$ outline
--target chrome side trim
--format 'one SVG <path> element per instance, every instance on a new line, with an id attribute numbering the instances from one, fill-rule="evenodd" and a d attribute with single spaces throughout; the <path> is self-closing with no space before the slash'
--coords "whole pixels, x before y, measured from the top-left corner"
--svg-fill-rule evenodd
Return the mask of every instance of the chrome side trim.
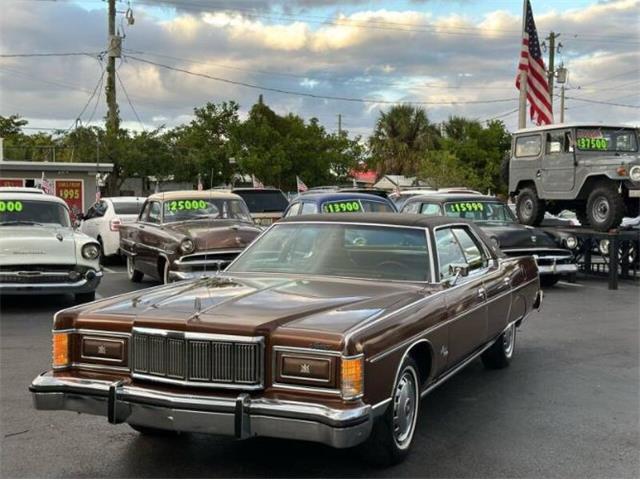
<path id="1" fill-rule="evenodd" d="M 508 290 L 490 298 L 487 302 L 477 305 L 463 312 L 436 325 L 434 325 L 416 334 L 409 339 L 387 350 L 378 353 L 370 358 L 369 362 L 374 363 L 410 343 L 446 325 L 462 316 L 467 314 L 483 306 L 486 306 L 492 302 L 503 297 L 504 296 L 509 295 L 521 288 L 527 286 L 538 279 L 533 279 L 516 287 Z"/>
<path id="2" fill-rule="evenodd" d="M 71 329 L 52 330 L 52 333 L 66 333 L 88 335 L 93 335 L 107 337 L 121 337 L 128 338 L 132 335 L 127 332 L 106 331 L 90 329 L 76 328 L 69 328 Z"/>
<path id="3" fill-rule="evenodd" d="M 421 398 L 422 398 L 463 369 L 485 352 L 487 349 L 491 348 L 504 332 L 519 321 L 523 320 L 526 315 L 510 322 L 496 338 L 486 343 L 475 352 L 435 381 L 424 389 L 421 393 Z"/>

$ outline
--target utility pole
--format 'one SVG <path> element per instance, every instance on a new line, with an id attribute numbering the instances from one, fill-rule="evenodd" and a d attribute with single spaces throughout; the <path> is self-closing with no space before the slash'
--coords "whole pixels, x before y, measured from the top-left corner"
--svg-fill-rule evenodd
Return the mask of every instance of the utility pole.
<path id="1" fill-rule="evenodd" d="M 108 0 L 108 49 L 107 70 L 106 96 L 108 109 L 106 127 L 107 135 L 116 136 L 119 129 L 119 120 L 118 107 L 116 99 L 116 77 L 115 64 L 116 58 L 120 58 L 121 54 L 121 37 L 116 35 L 116 0 Z"/>
<path id="2" fill-rule="evenodd" d="M 549 43 L 548 47 L 549 49 L 548 72 L 548 82 L 549 94 L 552 107 L 553 107 L 554 84 L 555 68 L 556 39 L 560 36 L 560 33 L 556 33 L 551 31 L 549 35 L 546 39 Z"/>
<path id="3" fill-rule="evenodd" d="M 560 112 L 560 123 L 564 123 L 565 105 L 565 88 L 564 83 L 561 87 L 561 91 Z"/>
<path id="4" fill-rule="evenodd" d="M 342 115 L 340 114 L 338 114 L 338 133 L 340 137 L 342 134 Z"/>

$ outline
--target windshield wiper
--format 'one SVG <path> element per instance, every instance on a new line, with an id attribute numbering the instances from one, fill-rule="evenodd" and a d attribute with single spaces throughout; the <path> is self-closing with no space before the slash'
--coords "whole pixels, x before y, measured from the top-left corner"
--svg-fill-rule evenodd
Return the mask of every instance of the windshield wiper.
<path id="1" fill-rule="evenodd" d="M 13 225 L 30 225 L 45 226 L 41 223 L 32 221 L 20 220 L 17 220 L 13 221 L 8 221 L 0 222 L 0 226 Z"/>

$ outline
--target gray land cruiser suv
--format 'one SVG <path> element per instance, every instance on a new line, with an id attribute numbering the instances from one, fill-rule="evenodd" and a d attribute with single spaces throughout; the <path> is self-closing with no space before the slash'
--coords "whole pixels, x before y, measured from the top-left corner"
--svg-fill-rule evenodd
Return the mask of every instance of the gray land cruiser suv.
<path id="1" fill-rule="evenodd" d="M 583 226 L 589 226 L 596 230 L 605 231 L 619 226 L 624 216 L 636 217 L 640 212 L 640 156 L 638 148 L 638 131 L 632 127 L 588 124 L 563 124 L 523 129 L 514 133 L 508 172 L 509 191 L 511 196 L 516 196 L 516 212 L 520 222 L 527 225 L 539 225 L 546 210 L 555 215 L 565 209 L 574 210 Z"/>

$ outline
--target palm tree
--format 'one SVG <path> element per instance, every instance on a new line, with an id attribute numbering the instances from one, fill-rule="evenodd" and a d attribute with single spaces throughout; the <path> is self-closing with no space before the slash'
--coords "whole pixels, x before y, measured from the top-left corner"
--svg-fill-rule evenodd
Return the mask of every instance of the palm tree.
<path id="1" fill-rule="evenodd" d="M 369 140 L 371 155 L 379 175 L 394 174 L 414 176 L 418 172 L 420 161 L 425 152 L 436 147 L 439 139 L 439 132 L 435 125 L 430 122 L 424 109 L 406 104 L 393 106 L 387 112 L 381 111 L 373 134 Z"/>

